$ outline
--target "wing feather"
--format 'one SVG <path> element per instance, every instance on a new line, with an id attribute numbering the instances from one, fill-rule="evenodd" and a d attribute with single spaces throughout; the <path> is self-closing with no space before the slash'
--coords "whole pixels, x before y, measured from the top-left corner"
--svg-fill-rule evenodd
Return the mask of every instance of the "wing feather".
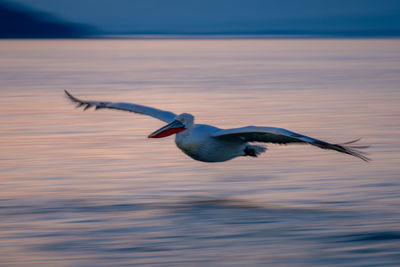
<path id="1" fill-rule="evenodd" d="M 260 142 L 281 144 L 300 143 L 306 143 L 324 149 L 334 150 L 343 153 L 357 157 L 365 161 L 371 160 L 367 157 L 365 152 L 358 150 L 366 148 L 369 146 L 361 146 L 351 145 L 360 140 L 358 139 L 341 144 L 333 144 L 320 140 L 296 133 L 282 128 L 268 127 L 247 126 L 247 127 L 238 128 L 222 130 L 214 133 L 213 137 L 218 138 L 234 139 L 238 138 L 248 142 Z"/>
<path id="2" fill-rule="evenodd" d="M 113 109 L 126 111 L 141 114 L 147 115 L 161 120 L 168 123 L 172 122 L 176 116 L 174 113 L 167 111 L 160 110 L 155 108 L 135 104 L 131 103 L 106 102 L 94 101 L 89 101 L 81 100 L 72 95 L 66 90 L 64 90 L 67 97 L 73 102 L 77 103 L 77 108 L 84 107 L 84 111 L 92 107 L 95 107 L 95 110 L 100 109 Z"/>

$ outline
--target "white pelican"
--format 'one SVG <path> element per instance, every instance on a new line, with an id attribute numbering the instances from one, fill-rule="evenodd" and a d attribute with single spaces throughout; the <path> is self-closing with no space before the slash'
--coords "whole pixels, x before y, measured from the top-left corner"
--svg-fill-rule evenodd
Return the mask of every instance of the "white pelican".
<path id="1" fill-rule="evenodd" d="M 171 112 L 131 103 L 102 102 L 96 101 L 86 101 L 78 99 L 65 90 L 66 95 L 74 102 L 78 103 L 77 107 L 82 107 L 86 110 L 91 107 L 95 107 L 96 110 L 104 108 L 122 110 L 151 116 L 161 120 L 168 124 L 149 135 L 148 138 L 161 138 L 176 134 L 175 141 L 177 147 L 190 157 L 196 160 L 206 162 L 220 162 L 227 161 L 240 156 L 249 156 L 256 157 L 267 150 L 264 146 L 250 144 L 254 142 L 274 143 L 281 144 L 298 143 L 309 144 L 320 148 L 333 150 L 351 155 L 366 161 L 370 159 L 364 155 L 367 153 L 358 150 L 367 146 L 360 146 L 348 145 L 358 141 L 359 139 L 342 144 L 332 144 L 287 130 L 282 128 L 250 126 L 240 128 L 226 129 L 220 129 L 213 126 L 201 124 L 194 124 L 194 116 L 190 114 L 185 113 L 178 115 Z"/>

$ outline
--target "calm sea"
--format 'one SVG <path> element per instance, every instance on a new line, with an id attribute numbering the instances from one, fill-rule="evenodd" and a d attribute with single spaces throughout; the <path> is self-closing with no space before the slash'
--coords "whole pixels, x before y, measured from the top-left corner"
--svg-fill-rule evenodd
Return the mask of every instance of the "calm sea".
<path id="1" fill-rule="evenodd" d="M 0 41 L 0 266 L 262 266 L 268 264 L 275 266 L 400 266 L 400 40 L 317 40 L 271 40 L 76 40 Z M 197 122 L 225 128 L 253 125 L 282 127 L 327 141 L 339 143 L 362 137 L 361 144 L 372 145 L 368 150 L 373 161 L 366 163 L 354 157 L 305 145 L 280 146 L 270 144 L 267 153 L 258 158 L 239 158 L 228 162 L 211 164 L 194 161 L 176 148 L 173 138 L 147 139 L 147 135 L 165 124 L 150 117 L 110 110 L 76 110 L 63 94 L 64 88 L 82 99 L 133 102 L 179 113 L 186 112 L 194 114 Z"/>

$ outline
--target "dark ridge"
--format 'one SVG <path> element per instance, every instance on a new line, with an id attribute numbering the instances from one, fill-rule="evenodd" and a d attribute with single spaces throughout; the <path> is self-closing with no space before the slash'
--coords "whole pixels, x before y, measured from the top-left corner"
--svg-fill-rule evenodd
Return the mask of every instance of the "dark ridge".
<path id="1" fill-rule="evenodd" d="M 64 22 L 58 19 L 52 17 L 46 14 L 27 9 L 21 6 L 4 2 L 0 2 L 0 38 L 75 38 L 88 37 L 96 33 L 95 29 L 89 26 Z"/>

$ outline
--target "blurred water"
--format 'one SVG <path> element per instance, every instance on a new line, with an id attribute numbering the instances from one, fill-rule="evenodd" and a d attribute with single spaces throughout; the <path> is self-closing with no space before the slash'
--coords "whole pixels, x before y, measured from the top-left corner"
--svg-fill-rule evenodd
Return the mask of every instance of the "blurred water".
<path id="1" fill-rule="evenodd" d="M 228 266 L 295 265 L 398 266 L 400 262 L 400 40 L 71 40 L 9 41 L 0 41 L 0 266 L 116 266 L 146 265 L 187 266 L 222 265 Z M 75 110 L 63 95 L 63 88 L 84 99 L 133 102 L 177 112 L 191 112 L 198 122 L 212 124 L 222 128 L 256 125 L 283 127 L 331 142 L 342 142 L 363 136 L 362 143 L 373 145 L 368 150 L 373 160 L 370 164 L 349 156 L 308 146 L 269 146 L 267 153 L 258 158 L 240 158 L 224 163 L 202 163 L 190 159 L 176 148 L 172 138 L 146 139 L 148 134 L 162 126 L 162 122 L 148 117 L 110 110 L 88 111 Z"/>

